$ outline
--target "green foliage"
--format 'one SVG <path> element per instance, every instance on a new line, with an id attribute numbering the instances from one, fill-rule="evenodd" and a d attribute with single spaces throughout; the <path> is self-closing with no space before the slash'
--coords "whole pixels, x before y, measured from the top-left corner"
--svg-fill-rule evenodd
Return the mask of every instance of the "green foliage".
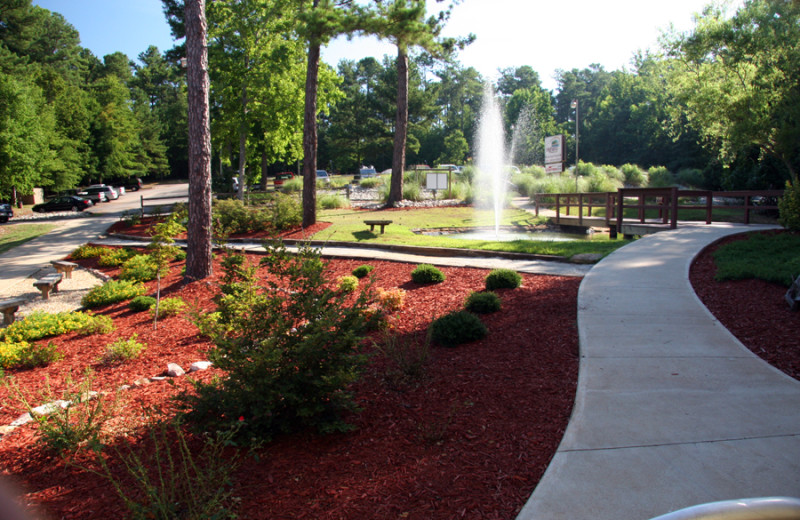
<path id="1" fill-rule="evenodd" d="M 635 165 L 629 163 L 621 166 L 620 169 L 624 177 L 624 182 L 627 186 L 634 187 L 643 187 L 647 185 L 649 181 L 647 172 Z"/>
<path id="2" fill-rule="evenodd" d="M 104 353 L 100 360 L 101 364 L 112 365 L 120 364 L 133 359 L 137 358 L 146 347 L 144 344 L 137 341 L 139 335 L 133 334 L 129 339 L 120 339 L 107 345 Z"/>
<path id="3" fill-rule="evenodd" d="M 648 187 L 670 187 L 675 185 L 675 179 L 673 175 L 666 167 L 660 166 L 658 167 L 654 166 L 649 168 L 648 173 Z"/>
<path id="4" fill-rule="evenodd" d="M 779 214 L 779 223 L 788 230 L 796 232 L 800 231 L 800 182 L 793 185 L 787 181 L 785 190 L 783 196 L 778 200 Z"/>
<path id="5" fill-rule="evenodd" d="M 346 293 L 351 293 L 356 291 L 359 285 L 357 276 L 343 276 L 338 279 L 338 287 L 339 291 Z"/>
<path id="6" fill-rule="evenodd" d="M 177 315 L 184 311 L 186 307 L 186 303 L 179 297 L 174 297 L 170 298 L 166 298 L 162 299 L 148 309 L 152 316 L 160 318 Z"/>
<path id="7" fill-rule="evenodd" d="M 537 184 L 536 182 L 536 178 L 531 175 L 526 174 L 517 174 L 513 175 L 510 182 L 514 185 L 516 191 L 522 196 L 529 197 L 536 193 L 535 188 Z"/>
<path id="8" fill-rule="evenodd" d="M 302 222 L 302 208 L 299 200 L 293 196 L 279 193 L 276 194 L 272 208 L 272 216 L 271 220 L 273 228 L 279 231 L 290 229 L 299 226 Z"/>
<path id="9" fill-rule="evenodd" d="M 291 179 L 286 179 L 280 187 L 280 191 L 284 193 L 298 193 L 302 191 L 303 187 L 303 178 L 299 176 L 296 176 Z"/>
<path id="10" fill-rule="evenodd" d="M 91 289 L 82 299 L 81 304 L 87 308 L 93 308 L 127 300 L 145 293 L 147 288 L 140 282 L 124 280 L 111 280 L 100 286 Z"/>
<path id="11" fill-rule="evenodd" d="M 330 209 L 345 208 L 350 206 L 349 201 L 344 197 L 340 195 L 332 194 L 325 194 L 318 199 L 318 204 L 321 209 Z"/>
<path id="12" fill-rule="evenodd" d="M 465 310 L 478 314 L 486 314 L 496 312 L 501 309 L 501 301 L 499 297 L 496 293 L 490 291 L 482 292 L 476 292 L 472 291 L 465 301 Z"/>
<path id="13" fill-rule="evenodd" d="M 78 383 L 74 382 L 70 374 L 65 375 L 64 389 L 59 396 L 52 390 L 48 379 L 42 392 L 37 398 L 39 402 L 48 403 L 43 413 L 37 413 L 21 391 L 16 381 L 12 378 L 4 381 L 11 394 L 27 408 L 39 427 L 40 441 L 45 447 L 58 454 L 73 452 L 85 445 L 96 449 L 100 444 L 101 430 L 106 422 L 113 417 L 117 399 L 112 400 L 110 407 L 105 397 L 92 390 L 94 378 L 93 373 L 87 369 L 84 380 Z"/>
<path id="14" fill-rule="evenodd" d="M 76 330 L 82 335 L 106 334 L 111 332 L 116 329 L 110 316 L 102 315 L 96 315 L 86 314 L 92 318 L 88 320 Z"/>
<path id="15" fill-rule="evenodd" d="M 408 183 L 403 185 L 403 200 L 416 201 L 422 201 L 422 193 L 421 189 L 419 185 L 415 183 Z"/>
<path id="16" fill-rule="evenodd" d="M 190 520 L 235 518 L 234 509 L 235 501 L 231 493 L 233 475 L 242 462 L 242 453 L 238 450 L 232 450 L 238 427 L 203 435 L 198 450 L 198 443 L 186 432 L 180 422 L 155 421 L 151 420 L 145 438 L 149 442 L 139 442 L 139 446 L 146 445 L 151 449 L 143 450 L 132 445 L 126 448 L 115 448 L 115 460 L 120 461 L 125 470 L 125 476 L 120 478 L 118 470 L 112 471 L 105 456 L 96 449 L 96 459 L 102 471 L 92 471 L 108 480 L 125 504 L 132 518 L 139 520 L 180 518 Z"/>
<path id="17" fill-rule="evenodd" d="M 27 369 L 46 366 L 63 358 L 63 354 L 59 352 L 57 346 L 49 341 L 46 345 L 36 344 L 31 344 L 26 348 L 22 349 L 19 353 L 19 357 L 14 366 L 21 368 Z"/>
<path id="18" fill-rule="evenodd" d="M 721 247 L 714 253 L 714 259 L 717 266 L 716 279 L 720 281 L 756 278 L 788 287 L 794 277 L 800 274 L 800 234 L 783 232 L 778 234 L 760 233 L 751 233 L 747 235 L 747 239 L 732 242 Z"/>
<path id="19" fill-rule="evenodd" d="M 430 334 L 426 334 L 422 339 L 418 334 L 400 335 L 393 333 L 384 333 L 381 341 L 373 343 L 377 351 L 381 353 L 390 363 L 387 369 L 386 376 L 389 381 L 395 384 L 419 380 L 424 375 L 427 363 L 430 357 Z"/>
<path id="20" fill-rule="evenodd" d="M 242 262 L 227 261 L 217 319 L 203 321 L 201 328 L 216 345 L 208 357 L 226 375 L 212 383 L 196 383 L 196 392 L 184 394 L 182 398 L 190 419 L 206 428 L 223 428 L 244 417 L 243 433 L 258 438 L 268 438 L 277 433 L 315 427 L 322 431 L 342 431 L 350 428 L 342 419 L 343 413 L 357 408 L 349 387 L 358 377 L 365 358 L 360 351 L 360 344 L 369 324 L 366 313 L 371 298 L 367 286 L 355 296 L 335 291 L 325 276 L 326 267 L 318 252 L 307 246 L 300 247 L 296 254 L 290 254 L 282 244 L 267 243 L 267 254 L 262 261 L 270 276 L 256 278 L 256 270 Z"/>
<path id="21" fill-rule="evenodd" d="M 29 343 L 25 341 L 10 340 L 4 338 L 0 338 L 0 369 L 8 369 L 20 366 L 20 361 L 31 347 Z"/>
<path id="22" fill-rule="evenodd" d="M 151 296 L 141 295 L 134 298 L 129 302 L 128 306 L 132 311 L 139 312 L 147 311 L 156 304 L 156 299 Z"/>
<path id="23" fill-rule="evenodd" d="M 487 291 L 492 291 L 498 289 L 513 289 L 519 287 L 522 281 L 522 278 L 516 271 L 508 269 L 495 269 L 488 274 L 485 280 L 485 286 Z"/>
<path id="24" fill-rule="evenodd" d="M 136 255 L 137 255 L 136 251 L 125 248 L 104 248 L 105 252 L 100 257 L 98 261 L 98 265 L 105 267 L 116 267 L 121 265 L 128 260 Z"/>
<path id="25" fill-rule="evenodd" d="M 154 257 L 148 254 L 138 254 L 125 261 L 121 267 L 119 278 L 123 280 L 128 280 L 142 282 L 153 280 L 156 278 L 159 272 L 159 267 Z M 162 276 L 167 273 L 161 272 Z"/>
<path id="26" fill-rule="evenodd" d="M 94 246 L 87 244 L 83 244 L 71 253 L 70 256 L 71 259 L 81 259 L 94 258 L 101 257 L 109 251 L 109 248 L 101 246 Z"/>
<path id="27" fill-rule="evenodd" d="M 228 199 L 226 200 L 217 200 L 214 205 L 213 210 L 213 217 L 217 231 L 225 234 L 238 233 L 245 233 L 255 231 L 263 231 L 269 229 L 271 224 L 271 212 L 265 207 L 249 206 L 245 206 L 243 202 L 237 199 Z"/>
<path id="28" fill-rule="evenodd" d="M 9 342 L 28 342 L 76 331 L 86 334 L 92 334 L 96 332 L 107 332 L 109 328 L 109 318 L 97 316 L 90 313 L 76 312 L 48 313 L 41 311 L 36 311 L 20 320 L 16 321 L 4 329 L 0 329 L 0 339 Z"/>
<path id="29" fill-rule="evenodd" d="M 442 271 L 436 267 L 430 264 L 420 264 L 412 271 L 411 275 L 412 281 L 423 284 L 440 283 L 444 282 L 446 277 Z"/>
<path id="30" fill-rule="evenodd" d="M 367 189 L 373 189 L 385 185 L 385 179 L 381 176 L 374 176 L 376 177 L 371 177 L 359 180 L 359 187 Z"/>
<path id="31" fill-rule="evenodd" d="M 682 186 L 686 186 L 690 188 L 698 189 L 702 188 L 705 182 L 703 171 L 695 168 L 683 168 L 678 171 L 676 175 L 677 183 Z"/>
<path id="32" fill-rule="evenodd" d="M 373 269 L 374 271 L 374 266 L 369 265 L 365 264 L 357 267 L 352 271 L 352 275 L 358 278 L 363 278 L 367 276 Z"/>
<path id="33" fill-rule="evenodd" d="M 488 334 L 488 330 L 477 316 L 467 311 L 455 311 L 438 318 L 431 323 L 430 330 L 431 340 L 439 344 L 448 347 L 452 347 L 461 344 L 481 339 Z"/>

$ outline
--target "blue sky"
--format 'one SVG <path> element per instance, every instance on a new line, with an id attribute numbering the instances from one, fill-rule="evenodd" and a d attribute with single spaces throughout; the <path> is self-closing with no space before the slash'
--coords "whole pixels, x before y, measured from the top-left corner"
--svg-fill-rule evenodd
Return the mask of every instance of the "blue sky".
<path id="1" fill-rule="evenodd" d="M 546 89 L 556 88 L 554 74 L 556 69 L 584 68 L 598 62 L 610 71 L 627 67 L 636 51 L 655 47 L 660 32 L 672 23 L 679 31 L 692 28 L 692 15 L 702 10 L 709 0 L 674 0 L 653 2 L 638 0 L 560 0 L 556 2 L 544 2 L 536 0 L 464 0 L 454 11 L 444 34 L 452 36 L 474 33 L 478 39 L 458 57 L 463 65 L 475 67 L 485 77 L 496 78 L 498 68 L 531 65 L 539 74 Z M 160 0 L 33 0 L 34 4 L 62 14 L 80 33 L 82 45 L 100 57 L 120 50 L 133 60 L 151 44 L 164 51 L 174 44 L 162 12 Z M 368 56 L 380 58 L 386 53 L 394 57 L 395 49 L 374 39 L 349 42 L 343 37 L 323 50 L 323 59 L 334 65 L 341 59 L 358 59 Z M 438 6 L 434 0 L 428 0 L 430 10 Z M 743 4 L 742 0 L 733 0 L 734 6 Z"/>

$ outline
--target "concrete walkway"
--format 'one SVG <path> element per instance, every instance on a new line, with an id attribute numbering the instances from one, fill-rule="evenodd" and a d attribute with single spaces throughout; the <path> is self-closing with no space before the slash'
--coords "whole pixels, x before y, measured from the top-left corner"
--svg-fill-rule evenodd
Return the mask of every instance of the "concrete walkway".
<path id="1" fill-rule="evenodd" d="M 694 294 L 687 277 L 692 259 L 707 245 L 728 234 L 759 229 L 756 225 L 682 225 L 678 230 L 649 235 L 609 255 L 589 272 L 580 287 L 578 309 L 581 360 L 575 409 L 557 454 L 517 520 L 644 520 L 698 503 L 758 496 L 800 496 L 800 383 L 768 365 L 750 352 L 711 315 Z"/>

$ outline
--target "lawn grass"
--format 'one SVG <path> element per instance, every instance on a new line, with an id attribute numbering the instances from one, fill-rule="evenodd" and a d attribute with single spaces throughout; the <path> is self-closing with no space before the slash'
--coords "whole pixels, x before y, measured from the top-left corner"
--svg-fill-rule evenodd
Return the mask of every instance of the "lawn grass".
<path id="1" fill-rule="evenodd" d="M 793 277 L 800 275 L 800 233 L 771 234 L 753 233 L 749 234 L 747 239 L 730 243 L 721 247 L 713 254 L 717 267 L 716 279 L 721 281 L 757 278 L 789 287 Z"/>
<path id="2" fill-rule="evenodd" d="M 414 233 L 413 229 L 454 228 L 492 226 L 494 221 L 493 213 L 488 210 L 477 210 L 471 207 L 440 207 L 436 208 L 393 211 L 377 210 L 372 211 L 343 209 L 321 211 L 318 216 L 319 221 L 331 222 L 332 226 L 316 234 L 314 240 L 353 242 L 364 244 L 390 244 L 513 252 L 571 257 L 580 253 L 597 253 L 605 255 L 628 243 L 628 240 L 611 240 L 602 238 L 564 242 L 521 240 L 510 242 L 458 239 L 445 236 L 427 236 Z M 502 225 L 530 226 L 542 223 L 547 219 L 517 209 L 505 209 L 503 216 Z M 384 235 L 378 229 L 370 231 L 363 220 L 392 220 L 393 224 L 386 226 Z"/>
<path id="3" fill-rule="evenodd" d="M 50 224 L 19 224 L 17 225 L 9 225 L 0 227 L 0 253 L 3 253 L 26 242 L 38 237 L 49 232 L 57 226 Z"/>

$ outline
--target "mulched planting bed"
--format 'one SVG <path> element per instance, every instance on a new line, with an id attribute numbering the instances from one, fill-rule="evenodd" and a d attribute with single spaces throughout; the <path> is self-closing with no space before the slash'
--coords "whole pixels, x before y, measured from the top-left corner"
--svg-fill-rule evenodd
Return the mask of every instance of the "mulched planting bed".
<path id="1" fill-rule="evenodd" d="M 800 381 L 800 312 L 791 311 L 785 299 L 786 287 L 756 279 L 718 282 L 714 279 L 716 267 L 712 256 L 717 247 L 746 238 L 746 233 L 727 237 L 706 248 L 695 260 L 690 271 L 690 280 L 697 295 L 714 316 L 752 352 L 793 378 Z"/>
<path id="2" fill-rule="evenodd" d="M 384 357 L 376 353 L 355 390 L 362 412 L 347 418 L 357 429 L 347 434 L 318 435 L 310 431 L 279 438 L 258 450 L 259 459 L 248 458 L 234 476 L 234 495 L 240 498 L 238 512 L 241 518 L 320 519 L 409 518 L 413 519 L 460 518 L 514 518 L 534 489 L 556 449 L 571 413 L 577 379 L 578 347 L 575 323 L 579 278 L 524 275 L 522 288 L 500 291 L 502 311 L 481 317 L 491 333 L 484 339 L 454 348 L 433 347 L 424 377 L 412 381 L 394 379 Z M 57 397 L 67 371 L 79 380 L 87 366 L 94 370 L 94 389 L 112 391 L 122 385 L 163 373 L 170 361 L 185 367 L 204 358 L 211 344 L 183 317 L 164 318 L 155 332 L 148 313 L 133 313 L 124 302 L 97 310 L 113 318 L 117 330 L 104 335 L 84 336 L 69 334 L 53 339 L 65 358 L 41 369 L 10 371 L 33 404 L 42 404 L 41 391 L 48 381 Z M 37 428 L 29 423 L 0 439 L 1 472 L 17 481 L 23 502 L 54 518 L 120 518 L 126 515 L 124 505 L 106 480 L 68 464 L 37 445 Z M 483 289 L 486 269 L 442 268 L 447 277 L 443 284 L 421 285 L 411 282 L 412 264 L 383 261 L 334 260 L 329 263 L 331 281 L 365 263 L 375 266 L 375 287 L 406 290 L 405 307 L 391 316 L 388 329 L 394 334 L 423 334 L 433 318 L 462 307 L 469 292 Z M 173 414 L 170 397 L 190 386 L 186 377 L 137 386 L 119 393 L 119 410 L 107 425 L 119 438 L 133 442 L 143 453 L 153 449 L 141 437 L 144 409 L 155 406 Z M 187 303 L 210 309 L 222 269 L 217 261 L 212 279 L 182 286 L 177 262 L 162 285 L 164 296 L 181 296 Z M 135 334 L 147 347 L 141 357 L 117 366 L 104 366 L 97 361 L 108 343 Z M 7 424 L 24 412 L 24 407 L 0 385 L 0 424 Z M 191 375 L 206 380 L 219 372 L 213 369 Z M 367 349 L 384 334 L 377 333 L 365 343 Z M 82 266 L 97 268 L 94 260 L 80 260 Z M 90 458 L 78 455 L 79 464 L 91 465 Z M 100 269 L 114 277 L 118 269 Z"/>

